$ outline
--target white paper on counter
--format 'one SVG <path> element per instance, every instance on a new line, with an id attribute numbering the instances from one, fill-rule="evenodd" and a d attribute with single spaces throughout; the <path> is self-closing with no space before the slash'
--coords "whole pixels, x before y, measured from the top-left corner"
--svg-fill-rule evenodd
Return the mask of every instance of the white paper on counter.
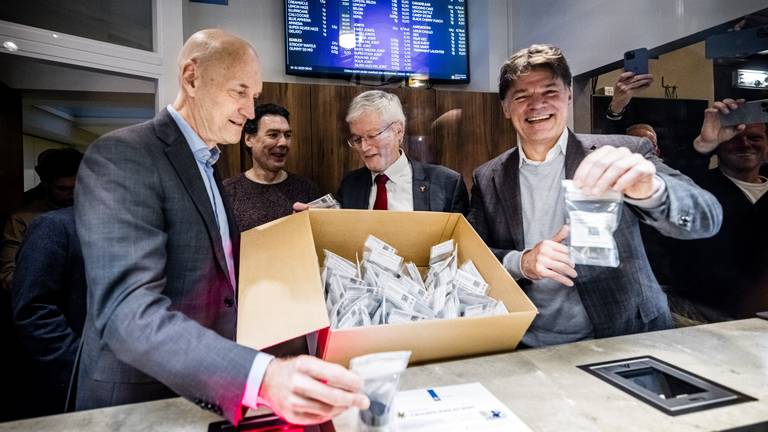
<path id="1" fill-rule="evenodd" d="M 531 432 L 530 428 L 480 383 L 465 384 L 405 391 L 398 392 L 394 406 L 398 432 L 433 431 L 480 431 Z"/>

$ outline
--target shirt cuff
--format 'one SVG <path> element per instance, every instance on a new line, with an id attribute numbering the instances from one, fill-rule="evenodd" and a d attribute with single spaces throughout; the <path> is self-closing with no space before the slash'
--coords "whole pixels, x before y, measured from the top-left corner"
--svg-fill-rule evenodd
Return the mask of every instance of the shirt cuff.
<path id="1" fill-rule="evenodd" d="M 521 261 L 523 253 L 529 249 L 527 249 L 523 251 L 518 251 L 514 250 L 507 253 L 504 257 L 502 261 L 504 267 L 511 275 L 515 280 L 519 279 L 526 278 L 522 271 L 521 265 Z"/>
<path id="2" fill-rule="evenodd" d="M 655 186 L 654 187 L 655 192 L 649 197 L 644 199 L 633 199 L 625 196 L 624 201 L 641 209 L 652 209 L 660 207 L 666 202 L 668 195 L 666 184 L 660 176 L 655 175 L 653 181 Z"/>
<path id="3" fill-rule="evenodd" d="M 253 409 L 258 409 L 259 394 L 263 378 L 267 367 L 274 358 L 274 356 L 259 351 L 254 359 L 248 376 L 242 401 L 242 405 L 246 406 Z"/>

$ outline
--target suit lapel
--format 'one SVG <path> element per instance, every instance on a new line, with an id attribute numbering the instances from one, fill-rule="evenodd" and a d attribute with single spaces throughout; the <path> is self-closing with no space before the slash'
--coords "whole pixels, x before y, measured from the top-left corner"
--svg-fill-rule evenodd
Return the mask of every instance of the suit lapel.
<path id="1" fill-rule="evenodd" d="M 524 241 L 522 213 L 522 208 L 520 194 L 519 167 L 519 149 L 518 150 L 510 152 L 507 158 L 494 168 L 493 173 L 493 182 L 497 198 L 501 204 L 506 220 L 508 220 L 510 225 L 512 238 L 516 247 L 520 248 L 524 248 Z"/>
<path id="2" fill-rule="evenodd" d="M 569 130 L 565 161 L 565 173 L 566 179 L 573 179 L 576 169 L 586 156 L 586 152 L 582 143 L 573 132 Z"/>
<path id="3" fill-rule="evenodd" d="M 232 251 L 234 264 L 235 278 L 235 282 L 236 286 L 239 279 L 239 263 L 240 241 L 240 233 L 239 228 L 230 204 L 229 199 L 224 192 L 224 188 L 221 180 L 220 171 L 217 167 L 219 165 L 214 165 L 214 178 L 221 195 L 228 222 L 229 231 L 232 244 Z"/>
<path id="4" fill-rule="evenodd" d="M 433 207 L 430 199 L 431 195 L 430 188 L 430 181 L 424 169 L 423 164 L 409 159 L 412 169 L 412 185 L 413 207 L 414 211 L 430 211 Z M 439 208 L 439 206 L 434 206 L 434 208 Z"/>
<path id="5" fill-rule="evenodd" d="M 356 174 L 360 177 L 351 184 L 357 185 L 351 190 L 351 195 L 348 199 L 344 199 L 350 204 L 345 204 L 345 208 L 358 209 L 368 209 L 371 189 L 373 183 L 370 172 L 367 168 L 363 167 Z"/>
<path id="6" fill-rule="evenodd" d="M 165 109 L 159 114 L 155 124 L 155 131 L 158 137 L 168 145 L 165 151 L 168 158 L 202 218 L 212 244 L 217 261 L 224 274 L 229 274 L 223 249 L 220 233 L 216 223 L 213 209 L 196 161 L 186 140 L 171 115 Z M 227 218 L 232 221 L 231 215 Z M 234 232 L 238 232 L 236 227 Z"/>

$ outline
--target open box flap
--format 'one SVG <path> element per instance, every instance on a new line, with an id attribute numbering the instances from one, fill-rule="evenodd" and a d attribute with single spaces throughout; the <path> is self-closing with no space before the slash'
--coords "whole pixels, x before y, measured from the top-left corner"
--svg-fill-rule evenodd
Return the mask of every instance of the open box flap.
<path id="1" fill-rule="evenodd" d="M 318 266 L 318 262 L 308 212 L 303 212 L 276 220 L 244 232 L 241 237 L 241 253 L 239 281 L 237 342 L 258 349 L 262 349 L 295 337 L 328 327 L 329 321 Z"/>

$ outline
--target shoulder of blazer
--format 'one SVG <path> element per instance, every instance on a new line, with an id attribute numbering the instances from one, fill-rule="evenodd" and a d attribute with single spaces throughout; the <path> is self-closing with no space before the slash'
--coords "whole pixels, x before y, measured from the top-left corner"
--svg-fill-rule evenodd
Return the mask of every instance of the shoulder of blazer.
<path id="1" fill-rule="evenodd" d="M 441 165 L 424 163 L 408 159 L 411 161 L 413 170 L 413 178 L 416 179 L 420 178 L 441 179 L 445 178 L 454 179 L 461 177 L 461 174 L 454 170 L 445 166 Z M 420 172 L 423 173 L 423 177 L 420 177 L 416 174 Z"/>
<path id="2" fill-rule="evenodd" d="M 651 143 L 645 138 L 623 135 L 608 135 L 586 134 L 572 134 L 577 141 L 580 142 L 585 150 L 592 150 L 607 145 L 611 145 L 615 147 L 625 147 L 634 152 L 643 152 L 650 149 Z"/>
<path id="3" fill-rule="evenodd" d="M 174 145 L 182 143 L 187 144 L 185 138 L 178 125 L 168 110 L 164 108 L 151 121 L 153 125 L 155 135 L 162 141 L 169 145 Z"/>
<path id="4" fill-rule="evenodd" d="M 350 171 L 349 171 L 343 176 L 341 184 L 342 186 L 350 184 L 357 183 L 361 180 L 365 180 L 367 177 L 370 178 L 370 172 L 364 165 L 363 167 Z"/>
<path id="5" fill-rule="evenodd" d="M 511 158 L 516 155 L 517 147 L 514 147 L 505 151 L 496 157 L 486 162 L 475 169 L 473 175 L 481 179 L 485 177 L 494 174 L 492 173 L 509 163 Z"/>

